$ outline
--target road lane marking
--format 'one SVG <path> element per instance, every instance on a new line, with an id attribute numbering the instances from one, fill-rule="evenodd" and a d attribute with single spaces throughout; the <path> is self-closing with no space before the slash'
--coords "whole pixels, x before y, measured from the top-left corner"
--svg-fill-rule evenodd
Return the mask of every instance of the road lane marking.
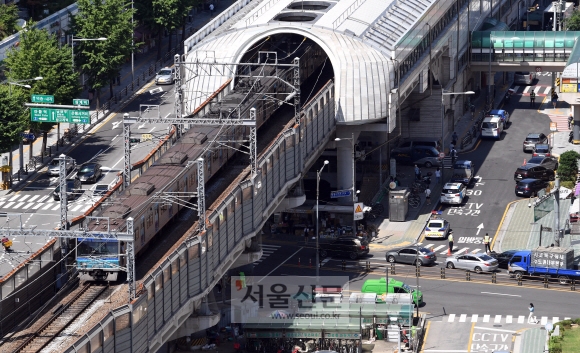
<path id="1" fill-rule="evenodd" d="M 14 201 L 20 197 L 20 195 L 17 195 L 8 200 L 10 202 Z"/>
<path id="2" fill-rule="evenodd" d="M 483 320 L 483 322 L 489 322 L 490 318 L 490 315 L 484 315 Z"/>
<path id="3" fill-rule="evenodd" d="M 494 328 L 482 327 L 474 326 L 474 328 L 479 329 L 487 330 L 491 331 L 504 332 L 510 333 L 514 333 L 517 331 L 501 329 Z"/>
<path id="4" fill-rule="evenodd" d="M 523 324 L 525 319 L 525 316 L 521 315 L 519 316 L 518 317 L 518 322 L 516 323 L 520 324 Z"/>
<path id="5" fill-rule="evenodd" d="M 304 248 L 302 247 L 301 246 L 298 250 L 291 255 L 285 260 L 277 266 L 265 276 L 257 282 L 259 283 L 265 278 L 269 276 L 269 275 L 275 271 L 284 264 L 291 258 L 296 254 Z"/>
<path id="6" fill-rule="evenodd" d="M 521 295 L 508 294 L 502 293 L 486 292 L 481 292 L 481 294 L 489 294 L 493 295 L 508 296 L 517 297 L 521 297 Z"/>
<path id="7" fill-rule="evenodd" d="M 461 314 L 459 320 L 459 322 L 466 322 L 467 315 L 465 314 Z"/>
<path id="8" fill-rule="evenodd" d="M 35 195 L 31 197 L 28 201 L 29 202 L 31 202 L 37 198 L 41 196 L 39 195 Z"/>
<path id="9" fill-rule="evenodd" d="M 113 127 L 112 128 L 112 129 L 116 129 L 121 123 L 123 121 L 114 121 L 116 122 L 112 122 Z"/>
<path id="10" fill-rule="evenodd" d="M 467 352 L 471 352 L 472 341 L 474 334 L 475 323 L 472 323 L 470 331 L 469 339 L 468 341 Z"/>
<path id="11" fill-rule="evenodd" d="M 153 132 L 156 128 L 157 127 L 153 127 L 150 131 L 149 129 L 149 133 Z"/>
<path id="12" fill-rule="evenodd" d="M 454 322 L 455 318 L 455 314 L 450 314 L 448 318 L 448 322 Z"/>
<path id="13" fill-rule="evenodd" d="M 503 316 L 499 315 L 496 315 L 494 321 L 494 323 L 500 323 L 501 321 L 501 317 Z"/>
<path id="14" fill-rule="evenodd" d="M 493 250 L 494 250 L 494 248 L 495 242 L 501 229 L 502 229 L 504 220 L 511 205 L 519 200 L 509 202 L 505 209 L 500 222 L 498 226 L 495 234 L 490 245 L 490 249 Z"/>
<path id="15" fill-rule="evenodd" d="M 507 323 L 511 324 L 513 320 L 513 316 L 511 315 L 507 315 L 506 318 L 506 323 Z"/>
<path id="16" fill-rule="evenodd" d="M 118 134 L 114 137 L 113 137 L 111 141 L 113 141 L 120 135 Z"/>
<path id="17" fill-rule="evenodd" d="M 478 318 L 478 314 L 473 314 L 471 320 L 472 323 L 477 322 Z"/>

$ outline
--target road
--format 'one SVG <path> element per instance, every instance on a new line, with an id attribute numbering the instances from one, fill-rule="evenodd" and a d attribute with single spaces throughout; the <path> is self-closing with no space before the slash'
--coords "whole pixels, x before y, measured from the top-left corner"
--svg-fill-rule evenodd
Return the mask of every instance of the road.
<path id="1" fill-rule="evenodd" d="M 122 121 L 124 112 L 133 117 L 138 116 L 141 108 L 143 116 L 150 117 L 158 115 L 163 116 L 173 113 L 174 101 L 174 85 L 156 86 L 151 82 L 143 88 L 135 98 L 129 102 L 117 113 L 112 114 L 85 135 L 84 139 L 69 152 L 68 156 L 74 159 L 77 165 L 90 161 L 100 163 L 102 167 L 103 175 L 96 183 L 113 185 L 118 173 L 122 172 L 124 164 L 124 145 Z M 33 177 L 21 190 L 0 198 L 0 214 L 5 213 L 9 216 L 2 222 L 4 226 L 15 228 L 22 226 L 40 229 L 55 229 L 60 223 L 60 202 L 54 200 L 52 194 L 59 181 L 58 176 L 50 176 L 45 168 Z M 7 273 L 51 239 L 37 238 L 31 239 L 14 239 L 11 253 L 0 253 L 0 275 Z M 160 139 L 167 135 L 168 129 L 167 125 L 138 123 L 131 126 L 131 135 L 138 138 L 144 134 L 151 134 L 152 140 L 138 143 L 132 146 L 131 159 L 133 163 L 143 159 L 158 143 Z M 100 197 L 92 195 L 95 184 L 82 184 L 83 194 L 68 202 L 68 220 L 81 215 L 95 203 Z M 153 107 L 147 111 L 141 105 L 159 105 L 159 110 Z M 72 171 L 68 177 L 74 177 L 77 171 Z"/>

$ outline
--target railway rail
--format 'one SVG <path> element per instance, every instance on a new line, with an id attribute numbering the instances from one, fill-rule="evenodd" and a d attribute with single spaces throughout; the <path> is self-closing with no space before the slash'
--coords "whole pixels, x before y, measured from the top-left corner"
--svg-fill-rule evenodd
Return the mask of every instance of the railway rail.
<path id="1" fill-rule="evenodd" d="M 71 324 L 75 321 L 77 317 L 91 305 L 109 286 L 86 283 L 85 285 L 81 283 L 77 292 L 67 303 L 63 304 L 54 311 L 54 314 L 31 335 L 20 344 L 14 351 L 14 353 L 38 353 Z"/>

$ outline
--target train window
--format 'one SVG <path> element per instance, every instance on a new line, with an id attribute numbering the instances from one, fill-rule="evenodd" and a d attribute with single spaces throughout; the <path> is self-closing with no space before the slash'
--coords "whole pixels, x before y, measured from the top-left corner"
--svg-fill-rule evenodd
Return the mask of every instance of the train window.
<path id="1" fill-rule="evenodd" d="M 40 263 L 37 261 L 32 261 L 27 264 L 28 273 L 28 277 L 32 277 L 33 275 L 39 271 L 40 267 Z"/>
<path id="2" fill-rule="evenodd" d="M 2 285 L 2 294 L 1 298 L 4 299 L 14 291 L 14 278 L 7 278 L 2 281 L 4 281 Z"/>
<path id="3" fill-rule="evenodd" d="M 86 343 L 82 343 L 80 347 L 75 347 L 76 352 L 79 353 L 89 353 L 88 348 L 88 342 Z"/>
<path id="4" fill-rule="evenodd" d="M 187 258 L 186 253 L 187 252 L 183 251 L 179 254 L 179 262 L 180 268 L 183 268 L 187 263 Z"/>
<path id="5" fill-rule="evenodd" d="M 115 326 L 116 332 L 119 332 L 129 327 L 130 325 L 130 320 L 129 313 L 126 313 L 116 317 L 115 322 Z"/>
<path id="6" fill-rule="evenodd" d="M 165 284 L 171 279 L 171 275 L 170 266 L 167 266 L 167 267 L 163 269 L 163 283 Z"/>
<path id="7" fill-rule="evenodd" d="M 133 313 L 133 325 L 137 324 L 140 320 L 144 317 L 147 310 L 147 302 L 142 302 L 142 303 L 135 307 L 134 306 Z"/>
<path id="8" fill-rule="evenodd" d="M 179 270 L 179 259 L 178 257 L 174 259 L 171 264 L 171 276 L 174 277 L 176 277 L 175 276 Z"/>
<path id="9" fill-rule="evenodd" d="M 154 296 L 155 292 L 154 291 L 154 282 L 151 282 L 147 287 L 148 298 L 146 299 L 151 300 Z"/>
<path id="10" fill-rule="evenodd" d="M 162 288 L 162 275 L 160 274 L 158 274 L 156 278 L 155 276 L 155 293 L 159 292 Z"/>
<path id="11" fill-rule="evenodd" d="M 188 248 L 188 255 L 189 259 L 194 259 L 199 257 L 199 244 L 195 244 Z"/>
<path id="12" fill-rule="evenodd" d="M 90 340 L 91 353 L 94 353 L 102 347 L 101 339 L 102 333 L 103 332 L 99 331 L 91 337 Z"/>
<path id="13" fill-rule="evenodd" d="M 15 288 L 17 288 L 23 283 L 27 280 L 27 270 L 28 269 L 24 268 L 20 270 L 15 274 Z"/>
<path id="14" fill-rule="evenodd" d="M 109 339 L 113 337 L 113 321 L 111 320 L 106 324 L 102 326 L 103 332 L 103 341 L 104 343 L 108 341 Z"/>

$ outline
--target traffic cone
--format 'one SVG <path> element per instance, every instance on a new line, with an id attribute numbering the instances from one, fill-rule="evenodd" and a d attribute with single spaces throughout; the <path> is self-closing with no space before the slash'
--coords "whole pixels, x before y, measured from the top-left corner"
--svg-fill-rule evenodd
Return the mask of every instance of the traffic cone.
<path id="1" fill-rule="evenodd" d="M 448 248 L 447 256 L 451 256 L 452 255 L 451 250 L 452 249 Z"/>
<path id="2" fill-rule="evenodd" d="M 523 163 L 524 167 L 527 163 L 526 159 L 524 159 Z"/>

